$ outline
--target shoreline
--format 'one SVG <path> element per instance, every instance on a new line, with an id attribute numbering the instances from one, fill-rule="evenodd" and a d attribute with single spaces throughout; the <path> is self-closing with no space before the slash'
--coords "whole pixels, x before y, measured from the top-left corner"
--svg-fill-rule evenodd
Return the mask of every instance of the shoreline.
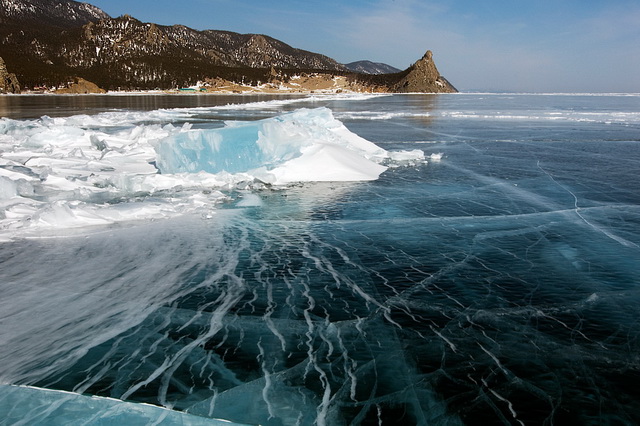
<path id="1" fill-rule="evenodd" d="M 276 90 L 262 91 L 258 89 L 243 91 L 227 91 L 219 90 L 197 91 L 182 91 L 178 88 L 168 90 L 146 90 L 120 91 L 116 90 L 101 92 L 75 93 L 57 93 L 53 91 L 23 91 L 19 93 L 0 93 L 0 97 L 35 96 L 145 96 L 156 95 L 160 96 L 167 95 L 193 96 L 202 95 L 215 96 L 219 95 L 226 96 L 268 95 L 281 96 L 338 95 L 375 95 L 379 96 L 392 95 L 460 95 L 464 96 L 474 95 L 497 96 L 595 96 L 640 97 L 640 92 L 633 92 L 629 93 L 623 92 L 498 92 L 474 91 L 450 93 L 437 93 L 415 92 L 399 93 L 391 92 L 335 90 L 310 90 L 304 91 Z"/>
<path id="2" fill-rule="evenodd" d="M 242 95 L 251 94 L 298 95 L 321 94 L 360 93 L 391 93 L 388 89 L 379 86 L 365 85 L 349 79 L 347 77 L 321 73 L 294 75 L 285 81 L 275 78 L 267 82 L 254 85 L 238 83 L 220 78 L 211 78 L 200 81 L 193 85 L 168 89 L 132 90 L 105 90 L 94 83 L 82 78 L 76 78 L 74 82 L 70 82 L 66 87 L 43 87 L 35 89 L 24 90 L 20 93 L 45 94 L 100 94 L 111 93 L 180 94 L 212 94 L 231 95 L 235 94 Z"/>

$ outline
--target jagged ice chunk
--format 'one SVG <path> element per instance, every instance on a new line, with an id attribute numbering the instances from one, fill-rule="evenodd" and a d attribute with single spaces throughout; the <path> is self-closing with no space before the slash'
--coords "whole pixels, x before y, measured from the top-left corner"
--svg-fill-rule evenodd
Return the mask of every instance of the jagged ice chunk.
<path id="1" fill-rule="evenodd" d="M 251 122 L 229 123 L 223 129 L 189 130 L 165 137 L 156 146 L 158 168 L 164 174 L 205 171 L 213 174 L 222 172 L 237 173 L 248 173 L 265 182 L 275 184 L 284 184 L 292 182 L 327 181 L 363 181 L 377 179 L 387 168 L 379 163 L 389 158 L 387 151 L 349 131 L 342 123 L 334 118 L 331 110 L 324 108 L 299 110 L 273 118 Z"/>

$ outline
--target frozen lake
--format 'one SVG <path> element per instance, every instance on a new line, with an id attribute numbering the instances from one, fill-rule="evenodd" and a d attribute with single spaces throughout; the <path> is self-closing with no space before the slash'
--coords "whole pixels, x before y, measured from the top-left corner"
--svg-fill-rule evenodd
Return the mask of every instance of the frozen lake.
<path id="1" fill-rule="evenodd" d="M 0 96 L 0 189 L 0 414 L 0 424 L 49 424 L 57 420 L 110 421 L 132 424 L 205 424 L 213 418 L 248 424 L 288 425 L 293 424 L 640 424 L 640 349 L 638 321 L 640 310 L 640 95 L 595 95 L 456 94 L 434 95 L 270 97 L 189 95 L 51 96 Z M 220 156 L 235 160 L 218 169 Z"/>

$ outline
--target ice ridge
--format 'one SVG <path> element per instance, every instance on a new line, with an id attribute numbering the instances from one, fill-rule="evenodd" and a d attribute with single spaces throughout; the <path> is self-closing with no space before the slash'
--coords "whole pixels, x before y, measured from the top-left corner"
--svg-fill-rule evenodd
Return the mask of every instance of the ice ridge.
<path id="1" fill-rule="evenodd" d="M 226 122 L 222 128 L 193 129 L 189 122 L 203 110 L 184 109 L 137 112 L 127 111 L 53 118 L 45 116 L 35 120 L 0 119 L 0 241 L 24 235 L 27 229 L 34 235 L 55 230 L 109 225 L 122 222 L 153 220 L 178 216 L 196 211 L 210 218 L 217 204 L 230 198 L 228 191 L 237 187 L 259 189 L 266 184 L 283 185 L 299 182 L 340 181 L 347 182 L 375 180 L 389 167 L 425 160 L 423 151 L 387 151 L 351 132 L 325 107 L 299 110 L 259 121 Z M 186 122 L 181 128 L 167 122 Z M 253 205 L 260 202 L 254 198 Z"/>
<path id="2" fill-rule="evenodd" d="M 257 121 L 237 123 L 231 122 L 221 129 L 189 130 L 170 135 L 160 141 L 156 146 L 158 169 L 164 174 L 204 172 L 215 174 L 223 172 L 236 173 L 247 173 L 267 183 L 276 184 L 316 181 L 357 181 L 376 180 L 387 167 L 381 164 L 390 157 L 387 151 L 349 131 L 341 122 L 335 119 L 330 109 L 322 107 L 313 109 L 301 109 L 272 118 Z"/>

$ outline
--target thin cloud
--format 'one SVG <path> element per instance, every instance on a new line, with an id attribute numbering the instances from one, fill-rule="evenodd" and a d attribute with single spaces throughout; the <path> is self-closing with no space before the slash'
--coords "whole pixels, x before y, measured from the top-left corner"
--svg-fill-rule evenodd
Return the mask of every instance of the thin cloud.
<path id="1" fill-rule="evenodd" d="M 385 60 L 396 66 L 405 67 L 420 57 L 428 49 L 436 49 L 436 45 L 447 39 L 459 37 L 456 33 L 436 27 L 435 18 L 443 9 L 417 5 L 413 2 L 398 2 L 382 2 L 379 7 L 365 12 L 359 11 L 342 19 L 344 29 L 343 34 L 349 45 L 370 59 Z"/>
<path id="2" fill-rule="evenodd" d="M 638 90 L 638 78 L 628 74 L 635 72 L 640 56 L 640 8 L 610 8 L 606 14 L 596 16 L 583 14 L 578 18 L 551 19 L 540 21 L 545 16 L 539 12 L 536 18 L 526 23 L 525 16 L 508 16 L 507 20 L 490 22 L 472 14 L 458 15 L 448 7 L 426 9 L 423 5 L 410 1 L 398 2 L 380 2 L 377 7 L 366 12 L 345 17 L 343 22 L 350 27 L 344 34 L 349 43 L 362 57 L 382 61 L 403 68 L 419 58 L 427 48 L 433 50 L 436 62 L 442 74 L 461 89 L 528 91 L 619 91 Z M 607 65 L 609 61 L 620 66 Z"/>

